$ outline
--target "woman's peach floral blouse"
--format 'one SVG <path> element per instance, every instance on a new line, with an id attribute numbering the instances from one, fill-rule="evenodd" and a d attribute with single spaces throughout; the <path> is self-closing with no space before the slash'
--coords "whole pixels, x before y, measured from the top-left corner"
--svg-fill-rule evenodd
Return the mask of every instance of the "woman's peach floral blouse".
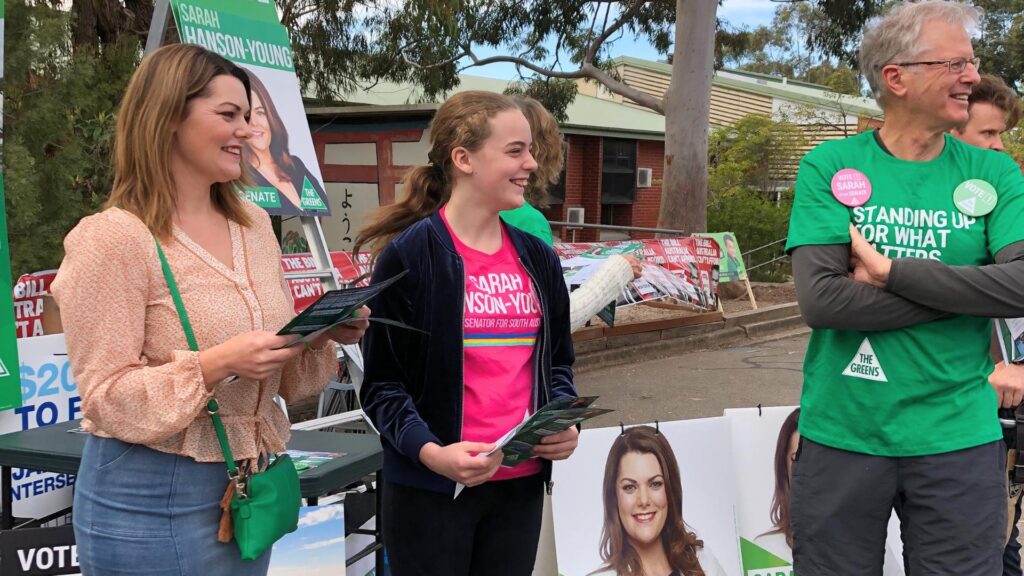
<path id="1" fill-rule="evenodd" d="M 51 289 L 61 310 L 69 357 L 82 399 L 85 429 L 95 434 L 149 446 L 155 450 L 187 456 L 201 462 L 224 461 L 205 403 L 212 397 L 217 399 L 235 459 L 253 460 L 261 453 L 282 451 L 289 436 L 289 421 L 272 399 L 278 393 L 288 402 L 320 393 L 338 368 L 332 344 L 320 350 L 307 350 L 287 364 L 279 374 L 260 382 L 244 378 L 218 384 L 211 394 L 206 389 L 196 352 L 190 351 L 162 270 L 152 234 L 138 217 L 116 207 L 83 219 L 64 239 L 66 255 Z M 248 202 L 250 228 L 229 222 L 233 256 L 233 268 L 228 268 L 175 227 L 171 241 L 162 243 L 201 351 L 239 334 L 255 330 L 277 331 L 294 316 L 293 303 L 280 266 L 280 252 L 267 214 Z"/>

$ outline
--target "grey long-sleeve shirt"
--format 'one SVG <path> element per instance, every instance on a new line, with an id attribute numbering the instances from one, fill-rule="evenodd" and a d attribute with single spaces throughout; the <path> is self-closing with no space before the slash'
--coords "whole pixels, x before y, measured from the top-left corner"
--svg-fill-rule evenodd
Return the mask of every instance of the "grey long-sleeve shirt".
<path id="1" fill-rule="evenodd" d="M 969 315 L 995 318 L 1024 317 L 1024 241 L 1007 245 L 996 254 L 994 264 L 983 266 L 949 266 L 937 261 L 911 258 L 894 259 L 888 282 L 885 290 L 854 281 L 849 276 L 850 244 L 806 245 L 795 248 L 792 254 L 794 278 L 802 315 L 810 327 L 868 331 L 892 330 L 936 320 L 951 315 Z"/>

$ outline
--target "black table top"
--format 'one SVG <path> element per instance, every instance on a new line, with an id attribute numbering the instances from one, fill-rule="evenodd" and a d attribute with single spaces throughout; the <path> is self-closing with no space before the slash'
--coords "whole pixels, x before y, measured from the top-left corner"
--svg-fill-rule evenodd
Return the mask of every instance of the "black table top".
<path id="1" fill-rule="evenodd" d="M 340 433 L 291 430 L 292 437 L 286 448 L 307 451 L 345 453 L 342 456 L 301 472 L 299 476 L 302 497 L 315 497 L 356 482 L 368 474 L 378 471 L 382 465 L 382 452 L 379 438 L 373 434 Z M 15 467 L 62 473 L 77 473 L 87 434 L 67 432 L 82 425 L 76 420 L 4 435 L 0 435 L 0 466 Z"/>

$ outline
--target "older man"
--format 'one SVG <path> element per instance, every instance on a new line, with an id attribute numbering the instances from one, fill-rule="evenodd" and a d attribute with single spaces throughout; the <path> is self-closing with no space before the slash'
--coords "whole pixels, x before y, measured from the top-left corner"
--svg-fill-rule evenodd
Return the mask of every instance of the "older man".
<path id="1" fill-rule="evenodd" d="M 968 31 L 977 21 L 975 9 L 955 2 L 933 1 L 899 5 L 865 32 L 860 64 L 887 119 L 882 129 L 818 146 L 801 163 L 788 241 L 802 314 L 813 330 L 805 362 L 800 430 L 802 439 L 793 468 L 791 507 L 795 572 L 808 576 L 881 574 L 887 521 L 894 507 L 900 512 L 906 559 L 911 574 L 998 575 L 1006 532 L 1005 452 L 996 415 L 997 398 L 988 382 L 990 318 L 1024 316 L 1019 287 L 1024 284 L 1024 177 L 1010 157 L 966 145 L 946 133 L 968 121 L 968 98 L 980 78 Z"/>

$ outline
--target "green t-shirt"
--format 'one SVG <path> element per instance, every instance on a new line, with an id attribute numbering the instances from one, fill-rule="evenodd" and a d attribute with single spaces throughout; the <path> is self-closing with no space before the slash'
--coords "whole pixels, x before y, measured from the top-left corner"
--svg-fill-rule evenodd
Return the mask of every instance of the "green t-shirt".
<path id="1" fill-rule="evenodd" d="M 813 330 L 805 359 L 800 432 L 816 442 L 849 451 L 887 456 L 911 456 L 943 453 L 979 445 L 1001 438 L 996 396 L 987 379 L 993 365 L 988 351 L 993 329 L 988 318 L 957 316 L 890 331 Z M 992 255 L 1009 244 L 1024 240 L 1024 179 L 1018 166 L 1006 154 L 975 148 L 946 135 L 944 151 L 934 160 L 923 162 L 903 161 L 882 151 L 870 131 L 850 138 L 823 143 L 805 156 L 800 165 L 786 251 L 799 246 L 849 243 L 848 223 L 852 222 L 881 253 L 891 258 L 933 258 L 949 265 L 977 266 L 993 263 Z M 989 215 L 971 219 L 954 206 L 953 194 L 958 185 L 969 179 L 983 179 L 996 189 L 999 201 Z M 872 185 L 871 198 L 862 206 L 849 209 L 831 195 L 832 175 L 844 168 L 856 169 L 866 176 Z"/>
<path id="2" fill-rule="evenodd" d="M 544 215 L 538 210 L 526 201 L 523 206 L 515 209 L 501 212 L 500 217 L 507 223 L 533 235 L 538 237 L 550 246 L 553 245 L 553 236 L 550 224 Z"/>

